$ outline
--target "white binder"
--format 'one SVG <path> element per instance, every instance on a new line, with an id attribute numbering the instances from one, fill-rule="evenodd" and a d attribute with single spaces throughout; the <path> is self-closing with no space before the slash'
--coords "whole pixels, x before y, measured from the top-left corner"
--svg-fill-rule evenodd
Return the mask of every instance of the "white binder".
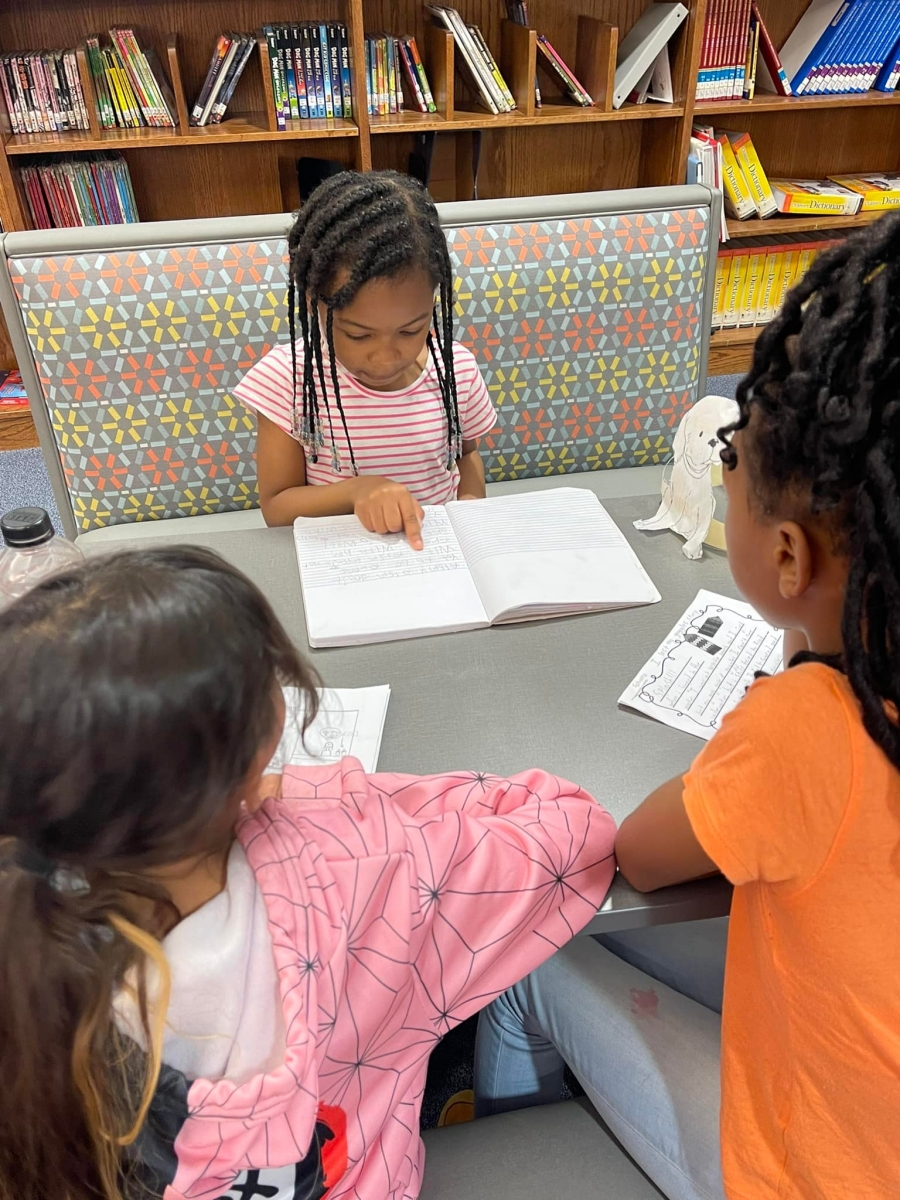
<path id="1" fill-rule="evenodd" d="M 615 76 L 613 107 L 617 110 L 652 68 L 660 52 L 687 17 L 689 11 L 682 3 L 653 3 L 644 12 L 619 46 Z"/>

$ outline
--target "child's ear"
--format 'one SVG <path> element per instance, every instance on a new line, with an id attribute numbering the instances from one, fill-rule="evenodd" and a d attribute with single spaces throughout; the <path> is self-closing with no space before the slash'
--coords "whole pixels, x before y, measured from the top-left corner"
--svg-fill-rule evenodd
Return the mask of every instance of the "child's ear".
<path id="1" fill-rule="evenodd" d="M 808 589 L 812 581 L 813 571 L 813 551 L 808 535 L 801 525 L 793 521 L 779 523 L 775 530 L 776 542 L 774 550 L 775 565 L 778 575 L 779 593 L 784 600 L 795 600 L 801 598 Z"/>

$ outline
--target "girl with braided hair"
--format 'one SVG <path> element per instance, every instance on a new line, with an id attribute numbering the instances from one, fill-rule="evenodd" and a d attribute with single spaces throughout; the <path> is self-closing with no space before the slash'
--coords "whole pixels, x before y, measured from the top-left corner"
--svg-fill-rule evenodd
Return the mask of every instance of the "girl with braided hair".
<path id="1" fill-rule="evenodd" d="M 721 871 L 735 886 L 730 923 L 713 921 L 604 939 L 578 938 L 482 1014 L 476 1075 L 478 1108 L 490 1112 L 555 1098 L 566 1059 L 610 1127 L 670 1200 L 886 1200 L 900 1195 L 900 941 L 900 356 L 900 215 L 890 215 L 819 257 L 756 343 L 751 370 L 738 387 L 739 420 L 723 432 L 729 560 L 737 586 L 768 620 L 786 630 L 786 672 L 756 682 L 686 773 L 659 788 L 623 823 L 615 843 L 619 867 L 629 883 L 646 891 Z"/>
<path id="2" fill-rule="evenodd" d="M 288 305 L 290 344 L 277 346 L 251 369 L 236 389 L 236 395 L 258 414 L 257 460 L 261 508 L 269 526 L 289 524 L 296 518 L 355 513 L 366 528 L 376 533 L 405 532 L 414 548 L 421 549 L 422 505 L 485 496 L 484 472 L 476 444 L 495 424 L 495 414 L 473 355 L 453 340 L 453 278 L 448 249 L 435 206 L 420 183 L 410 177 L 389 171 L 360 174 L 346 171 L 324 181 L 306 202 L 290 232 Z"/>

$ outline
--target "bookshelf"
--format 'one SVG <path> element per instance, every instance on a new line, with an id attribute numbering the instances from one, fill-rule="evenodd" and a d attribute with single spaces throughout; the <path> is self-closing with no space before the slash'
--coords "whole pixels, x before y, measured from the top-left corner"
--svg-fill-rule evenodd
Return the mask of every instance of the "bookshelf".
<path id="1" fill-rule="evenodd" d="M 587 110 L 568 101 L 548 74 L 538 67 L 544 106 L 534 109 L 535 32 L 506 22 L 504 0 L 456 0 L 465 20 L 479 25 L 518 101 L 517 111 L 494 116 L 479 108 L 456 66 L 453 37 L 432 25 L 419 0 L 220 0 L 0 0 L 0 53 L 22 52 L 39 47 L 83 46 L 85 38 L 116 25 L 132 26 L 164 66 L 175 94 L 179 120 L 175 129 L 101 130 L 94 119 L 90 131 L 12 136 L 7 115 L 0 104 L 0 220 L 6 230 L 27 229 L 30 218 L 17 172 L 30 156 L 113 149 L 126 158 L 143 221 L 287 211 L 299 205 L 295 163 L 302 156 L 332 159 L 354 169 L 407 168 L 411 154 L 422 149 L 422 134 L 436 134 L 430 188 L 438 201 L 470 198 L 473 188 L 473 134 L 482 134 L 478 191 L 481 198 L 681 183 L 694 115 L 719 125 L 749 131 L 769 173 L 818 176 L 834 172 L 895 169 L 900 158 L 900 97 L 875 95 L 786 98 L 758 94 L 754 100 L 695 103 L 694 94 L 707 0 L 684 0 L 690 16 L 671 44 L 675 104 L 610 107 L 616 43 L 632 27 L 648 0 L 528 0 L 531 23 L 549 38 L 598 102 Z M 301 20 L 343 21 L 348 31 L 354 99 L 353 119 L 302 120 L 278 131 L 264 45 L 253 53 L 221 125 L 191 128 L 186 114 L 201 87 L 217 35 L 229 29 L 259 32 L 264 24 Z M 439 111 L 370 117 L 365 104 L 365 33 L 415 34 L 427 68 Z M 859 225 L 867 217 L 730 222 L 731 237 Z M 711 371 L 744 368 L 756 330 L 743 328 L 713 335 Z M 763 16 L 777 46 L 782 44 L 808 0 L 759 0 Z M 4 329 L 0 329 L 0 366 L 14 366 Z"/>

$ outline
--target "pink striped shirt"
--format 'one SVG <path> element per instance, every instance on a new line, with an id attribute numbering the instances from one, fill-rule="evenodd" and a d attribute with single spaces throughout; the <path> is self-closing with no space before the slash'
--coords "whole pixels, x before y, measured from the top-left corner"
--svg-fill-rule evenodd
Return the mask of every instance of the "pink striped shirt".
<path id="1" fill-rule="evenodd" d="M 448 443 L 447 423 L 433 360 L 429 354 L 427 366 L 413 384 L 397 392 L 370 391 L 338 365 L 341 400 L 359 473 L 386 477 L 405 486 L 423 504 L 442 504 L 456 498 L 459 481 L 458 468 L 447 471 Z M 290 346 L 281 344 L 256 363 L 233 391 L 236 397 L 290 435 L 292 422 L 292 370 Z M 491 432 L 497 417 L 472 352 L 457 342 L 453 346 L 460 421 L 464 440 L 475 440 Z M 340 459 L 341 471 L 336 473 L 332 468 L 331 433 L 324 407 L 320 406 L 326 443 L 314 464 L 306 450 L 307 483 L 328 485 L 350 477 L 350 453 L 333 397 L 329 395 L 334 440 Z M 298 351 L 298 370 L 302 370 L 302 357 Z"/>

